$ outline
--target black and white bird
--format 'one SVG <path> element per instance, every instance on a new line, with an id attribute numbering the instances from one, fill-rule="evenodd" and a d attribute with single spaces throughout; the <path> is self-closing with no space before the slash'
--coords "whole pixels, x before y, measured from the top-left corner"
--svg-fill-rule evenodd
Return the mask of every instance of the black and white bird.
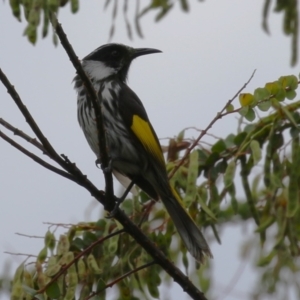
<path id="1" fill-rule="evenodd" d="M 188 250 L 199 262 L 203 262 L 205 256 L 212 257 L 210 249 L 200 230 L 184 208 L 180 197 L 175 190 L 169 183 L 163 155 L 159 141 L 140 99 L 126 84 L 128 72 L 132 61 L 139 56 L 161 52 L 160 50 L 145 48 L 136 49 L 120 44 L 107 44 L 98 48 L 83 59 L 82 64 L 83 68 L 90 79 L 98 95 L 99 105 L 101 105 L 106 136 L 108 154 L 111 160 L 112 171 L 116 178 L 126 187 L 132 182 L 138 186 L 152 198 L 156 200 L 162 200 L 176 228 Z M 94 110 L 91 103 L 88 99 L 86 90 L 78 74 L 74 80 L 77 93 L 78 121 L 91 148 L 99 160 L 100 158 L 98 137 Z"/>

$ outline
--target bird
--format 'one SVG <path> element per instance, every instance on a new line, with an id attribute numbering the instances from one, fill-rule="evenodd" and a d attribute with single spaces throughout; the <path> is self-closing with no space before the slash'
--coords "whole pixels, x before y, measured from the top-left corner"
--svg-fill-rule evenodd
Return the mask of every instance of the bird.
<path id="1" fill-rule="evenodd" d="M 163 153 L 156 133 L 149 119 L 146 111 L 141 101 L 134 91 L 127 85 L 127 80 L 129 69 L 133 60 L 141 56 L 163 52 L 152 48 L 133 48 L 122 44 L 110 43 L 101 46 L 83 58 L 81 62 L 83 69 L 89 78 L 97 94 L 98 100 L 102 113 L 108 153 L 111 169 L 116 178 L 126 187 L 136 185 L 153 199 L 157 201 L 161 199 L 188 251 L 198 262 L 203 263 L 207 257 L 212 258 L 212 253 L 204 237 L 196 224 L 187 212 L 179 195 L 169 182 Z M 79 124 L 89 145 L 95 154 L 99 162 L 100 158 L 98 135 L 94 109 L 88 98 L 88 94 L 82 81 L 78 74 L 74 77 L 74 87 L 77 94 L 77 115 Z"/>

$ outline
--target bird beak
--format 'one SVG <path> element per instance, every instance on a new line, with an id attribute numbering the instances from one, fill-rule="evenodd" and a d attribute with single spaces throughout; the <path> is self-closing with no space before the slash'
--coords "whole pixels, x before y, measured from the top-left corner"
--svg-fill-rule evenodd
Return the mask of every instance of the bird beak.
<path id="1" fill-rule="evenodd" d="M 157 53 L 161 53 L 162 51 L 156 49 L 148 48 L 136 48 L 138 49 L 134 49 L 132 56 L 132 59 L 134 59 L 140 56 L 150 54 Z"/>

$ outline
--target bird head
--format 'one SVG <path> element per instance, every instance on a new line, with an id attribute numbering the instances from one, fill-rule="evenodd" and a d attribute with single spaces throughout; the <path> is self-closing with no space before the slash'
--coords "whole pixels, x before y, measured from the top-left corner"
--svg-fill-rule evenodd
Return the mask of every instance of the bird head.
<path id="1" fill-rule="evenodd" d="M 98 81 L 103 80 L 111 76 L 117 76 L 121 81 L 125 82 L 127 77 L 128 71 L 132 61 L 136 58 L 140 56 L 155 53 L 160 53 L 161 51 L 156 49 L 148 48 L 132 48 L 128 46 L 120 44 L 107 44 L 98 48 L 88 55 L 82 60 L 82 64 L 85 70 L 91 78 Z"/>

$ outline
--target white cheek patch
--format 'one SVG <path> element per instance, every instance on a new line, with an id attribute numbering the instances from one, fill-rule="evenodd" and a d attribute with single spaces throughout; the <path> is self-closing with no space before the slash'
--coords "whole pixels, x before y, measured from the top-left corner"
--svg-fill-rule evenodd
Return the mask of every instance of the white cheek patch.
<path id="1" fill-rule="evenodd" d="M 82 65 L 85 71 L 91 78 L 97 81 L 104 79 L 116 73 L 118 71 L 114 69 L 106 66 L 105 64 L 99 61 L 85 60 L 83 62 L 82 60 Z"/>

